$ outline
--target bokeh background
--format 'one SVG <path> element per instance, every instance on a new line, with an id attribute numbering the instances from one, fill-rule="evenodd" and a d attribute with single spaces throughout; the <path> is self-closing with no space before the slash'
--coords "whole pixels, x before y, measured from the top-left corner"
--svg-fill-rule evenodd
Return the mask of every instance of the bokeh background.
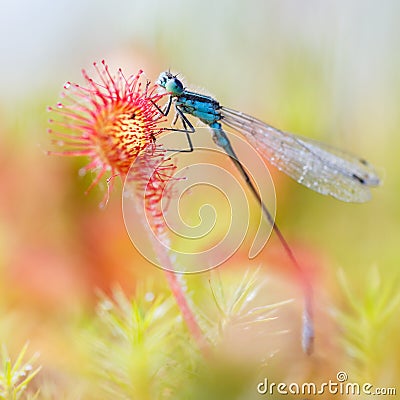
<path id="1" fill-rule="evenodd" d="M 97 317 L 98 289 L 109 294 L 116 285 L 133 297 L 139 283 L 153 279 L 155 290 L 168 291 L 161 272 L 146 262 L 134 249 L 125 230 L 121 208 L 121 185 L 117 185 L 105 211 L 98 207 L 104 193 L 96 189 L 87 196 L 83 195 L 93 177 L 78 177 L 78 171 L 86 160 L 48 157 L 47 106 L 57 103 L 64 81 L 82 82 L 81 68 L 90 69 L 92 62 L 106 59 L 112 69 L 121 67 L 127 75 L 143 68 L 151 81 L 167 68 L 182 74 L 191 88 L 210 92 L 223 104 L 255 116 L 279 128 L 322 141 L 363 156 L 376 166 L 383 182 L 366 205 L 346 204 L 315 194 L 271 169 L 277 192 L 277 220 L 304 264 L 310 265 L 316 287 L 317 348 L 314 357 L 303 356 L 298 342 L 299 322 L 282 328 L 290 331 L 279 343 L 279 351 L 264 366 L 263 374 L 284 379 L 328 379 L 346 367 L 351 378 L 391 387 L 399 383 L 400 357 L 396 295 L 399 291 L 400 195 L 399 127 L 400 123 L 400 3 L 394 0 L 284 1 L 141 1 L 41 0 L 34 2 L 24 0 L 1 3 L 0 22 L 0 325 L 0 339 L 14 355 L 27 340 L 31 352 L 40 351 L 43 368 L 37 386 L 54 387 L 48 393 L 63 393 L 71 398 L 86 398 L 96 381 L 83 378 L 82 366 L 92 364 L 83 335 Z M 262 294 L 265 302 L 296 298 L 287 322 L 300 317 L 301 299 L 290 267 L 275 238 L 254 261 L 248 261 L 245 248 L 223 266 L 230 280 L 243 269 L 260 267 L 270 281 L 270 290 Z M 246 343 L 233 334 L 232 345 L 243 350 L 234 357 L 247 362 Z M 218 384 L 202 379 L 193 390 Z M 71 395 L 71 383 L 80 381 L 78 395 Z M 207 278 L 194 278 L 193 286 L 207 285 Z M 255 391 L 242 398 L 257 398 Z M 220 370 L 220 384 L 226 378 Z"/>

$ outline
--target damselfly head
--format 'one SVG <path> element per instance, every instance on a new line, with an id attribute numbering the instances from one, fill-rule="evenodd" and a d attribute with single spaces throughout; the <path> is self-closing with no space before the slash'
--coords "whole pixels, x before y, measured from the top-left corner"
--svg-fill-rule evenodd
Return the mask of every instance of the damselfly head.
<path id="1" fill-rule="evenodd" d="M 158 80 L 157 78 L 156 84 L 162 87 L 168 92 L 173 95 L 177 96 L 183 93 L 184 89 L 184 87 L 182 83 L 179 79 L 176 78 L 176 75 L 174 75 L 170 72 L 169 71 L 165 71 L 160 74 Z"/>
<path id="2" fill-rule="evenodd" d="M 175 78 L 174 77 L 169 71 L 163 71 L 159 76 L 156 82 L 156 84 L 164 88 L 165 88 L 166 83 L 171 79 Z"/>

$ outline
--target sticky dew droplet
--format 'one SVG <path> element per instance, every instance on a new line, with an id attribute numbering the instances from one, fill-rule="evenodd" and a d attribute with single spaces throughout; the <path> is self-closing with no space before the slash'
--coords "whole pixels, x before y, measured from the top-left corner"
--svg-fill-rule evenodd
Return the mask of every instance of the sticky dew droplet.
<path id="1" fill-rule="evenodd" d="M 149 302 L 153 301 L 155 297 L 154 293 L 150 292 L 147 292 L 144 297 L 145 299 L 145 301 Z"/>
<path id="2" fill-rule="evenodd" d="M 87 168 L 83 167 L 79 169 L 78 174 L 81 178 L 82 177 L 86 175 L 86 169 Z"/>

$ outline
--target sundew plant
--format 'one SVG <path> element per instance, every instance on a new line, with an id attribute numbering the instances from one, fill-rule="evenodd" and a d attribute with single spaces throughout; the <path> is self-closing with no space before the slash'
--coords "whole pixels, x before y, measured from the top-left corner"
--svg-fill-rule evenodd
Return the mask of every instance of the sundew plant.
<path id="1" fill-rule="evenodd" d="M 145 193 L 138 193 L 138 197 L 144 196 L 145 208 L 148 212 L 151 224 L 158 234 L 162 234 L 163 225 L 160 219 L 159 201 L 162 195 L 168 196 L 164 189 L 175 167 L 165 157 L 165 151 L 155 144 L 156 137 L 164 131 L 159 125 L 162 120 L 162 114 L 156 104 L 163 96 L 156 93 L 156 87 L 149 82 L 141 80 L 142 71 L 127 78 L 120 69 L 115 77 L 111 74 L 107 65 L 103 59 L 100 67 L 94 63 L 99 82 L 93 79 L 83 70 L 86 86 L 82 86 L 69 82 L 64 85 L 65 92 L 61 95 L 64 100 L 48 110 L 56 115 L 50 122 L 54 127 L 49 130 L 50 134 L 56 138 L 56 145 L 67 148 L 60 151 L 53 151 L 48 154 L 67 156 L 88 156 L 90 161 L 81 172 L 94 171 L 97 175 L 89 189 L 98 183 L 103 176 L 108 172 L 107 184 L 118 176 L 129 181 L 133 179 L 139 183 L 137 188 L 146 189 Z M 188 305 L 184 294 L 174 274 L 167 272 L 167 277 L 189 329 L 202 349 L 206 346 L 195 318 Z M 168 271 L 172 269 L 167 265 L 171 262 L 164 248 L 158 247 L 156 251 L 161 262 Z M 106 205 L 109 195 L 109 189 L 102 203 Z M 129 175 L 128 174 L 133 163 L 135 163 Z"/>

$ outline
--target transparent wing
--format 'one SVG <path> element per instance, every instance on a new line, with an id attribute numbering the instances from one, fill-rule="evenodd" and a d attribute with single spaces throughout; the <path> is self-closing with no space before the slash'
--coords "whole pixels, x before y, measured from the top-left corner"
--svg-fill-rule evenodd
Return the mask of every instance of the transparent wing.
<path id="1" fill-rule="evenodd" d="M 252 117 L 237 111 L 222 107 L 221 112 L 223 123 L 243 134 L 246 138 L 260 153 L 266 159 L 280 170 L 303 185 L 315 191 L 325 195 L 329 195 L 346 202 L 365 202 L 371 198 L 370 188 L 379 185 L 379 179 L 373 167 L 365 161 L 349 154 L 321 143 L 278 130 Z"/>

